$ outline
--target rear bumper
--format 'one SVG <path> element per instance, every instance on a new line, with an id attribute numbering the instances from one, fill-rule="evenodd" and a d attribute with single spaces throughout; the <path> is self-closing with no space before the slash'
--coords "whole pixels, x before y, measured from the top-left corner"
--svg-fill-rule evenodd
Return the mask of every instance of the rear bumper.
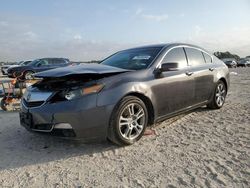
<path id="1" fill-rule="evenodd" d="M 107 132 L 109 123 L 109 119 L 113 109 L 114 105 L 104 106 L 100 107 L 96 106 L 96 95 L 90 95 L 79 99 L 70 101 L 66 101 L 50 104 L 52 103 L 47 103 L 39 107 L 27 108 L 23 102 L 21 106 L 20 119 L 21 124 L 29 131 L 42 132 L 50 134 L 53 134 L 59 131 L 64 133 L 66 133 L 58 136 L 68 137 L 76 139 L 91 140 L 103 140 L 107 138 Z M 23 117 L 25 116 L 30 116 L 27 118 Z"/>

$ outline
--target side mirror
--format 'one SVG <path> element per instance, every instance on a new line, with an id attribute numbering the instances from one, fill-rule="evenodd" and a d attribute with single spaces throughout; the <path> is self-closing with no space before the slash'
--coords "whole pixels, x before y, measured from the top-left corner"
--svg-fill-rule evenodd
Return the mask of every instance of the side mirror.
<path id="1" fill-rule="evenodd" d="M 160 71 L 163 72 L 171 71 L 175 71 L 179 70 L 178 65 L 180 65 L 176 62 L 169 62 L 167 63 L 163 63 L 161 66 Z"/>
<path id="2" fill-rule="evenodd" d="M 41 63 L 37 63 L 36 66 L 39 67 L 41 66 Z"/>

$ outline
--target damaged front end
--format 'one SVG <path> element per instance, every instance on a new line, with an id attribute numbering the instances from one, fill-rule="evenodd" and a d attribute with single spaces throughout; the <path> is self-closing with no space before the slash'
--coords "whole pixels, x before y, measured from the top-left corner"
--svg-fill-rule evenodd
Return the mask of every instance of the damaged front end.
<path id="1" fill-rule="evenodd" d="M 66 77 L 58 78 L 46 78 L 39 82 L 33 85 L 32 88 L 38 91 L 43 92 L 45 91 L 54 93 L 52 97 L 51 97 L 49 102 L 58 102 L 66 100 L 71 100 L 79 98 L 85 95 L 96 93 L 98 93 L 104 86 L 105 85 L 100 82 L 99 83 L 100 78 L 98 78 L 93 75 L 86 76 L 86 75 L 82 76 L 79 75 L 75 76 Z"/>
<path id="2" fill-rule="evenodd" d="M 37 74 L 34 76 L 43 80 L 32 86 L 37 88 L 42 91 L 52 91 L 57 93 L 53 98 L 52 101 L 70 100 L 78 98 L 85 95 L 96 93 L 100 92 L 104 87 L 104 84 L 100 80 L 104 78 L 130 71 L 127 70 L 109 66 L 97 64 L 83 64 L 83 65 L 71 67 L 72 68 L 61 68 L 43 72 Z"/>
<path id="3" fill-rule="evenodd" d="M 21 123 L 26 129 L 38 132 L 44 132 L 53 134 L 58 133 L 65 137 L 88 137 L 92 135 L 99 136 L 105 135 L 107 130 L 103 124 L 108 125 L 109 110 L 107 110 L 108 106 L 104 107 L 98 107 L 96 103 L 97 101 L 97 93 L 101 92 L 105 87 L 104 78 L 125 72 L 127 70 L 111 71 L 102 71 L 102 72 L 86 70 L 85 71 L 77 72 L 63 69 L 64 74 L 57 69 L 58 73 L 53 74 L 49 71 L 44 72 L 34 75 L 41 80 L 28 88 L 23 97 L 22 102 L 22 108 L 20 114 Z M 98 118 L 93 118 L 93 114 L 97 114 Z M 95 131 L 99 129 L 98 135 Z"/>

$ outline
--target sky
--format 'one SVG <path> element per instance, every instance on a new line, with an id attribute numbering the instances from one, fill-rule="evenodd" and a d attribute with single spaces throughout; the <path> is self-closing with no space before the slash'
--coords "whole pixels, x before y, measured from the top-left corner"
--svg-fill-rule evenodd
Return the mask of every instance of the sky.
<path id="1" fill-rule="evenodd" d="M 243 57 L 250 55 L 250 0 L 153 0 L 59 0 L 0 0 L 0 61 L 12 61 L 31 60 L 43 57 L 64 57 L 69 58 L 73 61 L 78 61 L 99 60 L 104 58 L 119 50 L 142 45 L 175 42 L 184 42 L 198 45 L 205 48 L 211 52 L 220 51 L 229 51 L 237 54 Z"/>

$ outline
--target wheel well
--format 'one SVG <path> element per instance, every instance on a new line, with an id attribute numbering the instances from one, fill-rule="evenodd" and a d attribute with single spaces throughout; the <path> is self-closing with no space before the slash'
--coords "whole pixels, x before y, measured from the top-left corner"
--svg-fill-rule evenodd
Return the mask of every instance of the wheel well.
<path id="1" fill-rule="evenodd" d="M 26 70 L 22 72 L 22 77 L 24 78 L 27 72 L 29 72 L 36 73 L 34 71 L 30 70 Z"/>
<path id="2" fill-rule="evenodd" d="M 27 70 L 23 71 L 24 74 L 28 72 L 33 72 L 34 74 L 34 71 L 30 70 Z"/>
<path id="3" fill-rule="evenodd" d="M 220 78 L 219 80 L 223 82 L 224 83 L 226 87 L 226 91 L 228 91 L 228 88 L 227 83 L 225 78 Z"/>
<path id="4" fill-rule="evenodd" d="M 149 125 L 153 125 L 154 121 L 154 110 L 153 105 L 150 99 L 144 95 L 143 94 L 134 92 L 135 93 L 130 93 L 127 95 L 125 96 L 133 96 L 137 97 L 143 101 L 146 106 L 148 110 L 149 120 L 148 119 Z"/>

